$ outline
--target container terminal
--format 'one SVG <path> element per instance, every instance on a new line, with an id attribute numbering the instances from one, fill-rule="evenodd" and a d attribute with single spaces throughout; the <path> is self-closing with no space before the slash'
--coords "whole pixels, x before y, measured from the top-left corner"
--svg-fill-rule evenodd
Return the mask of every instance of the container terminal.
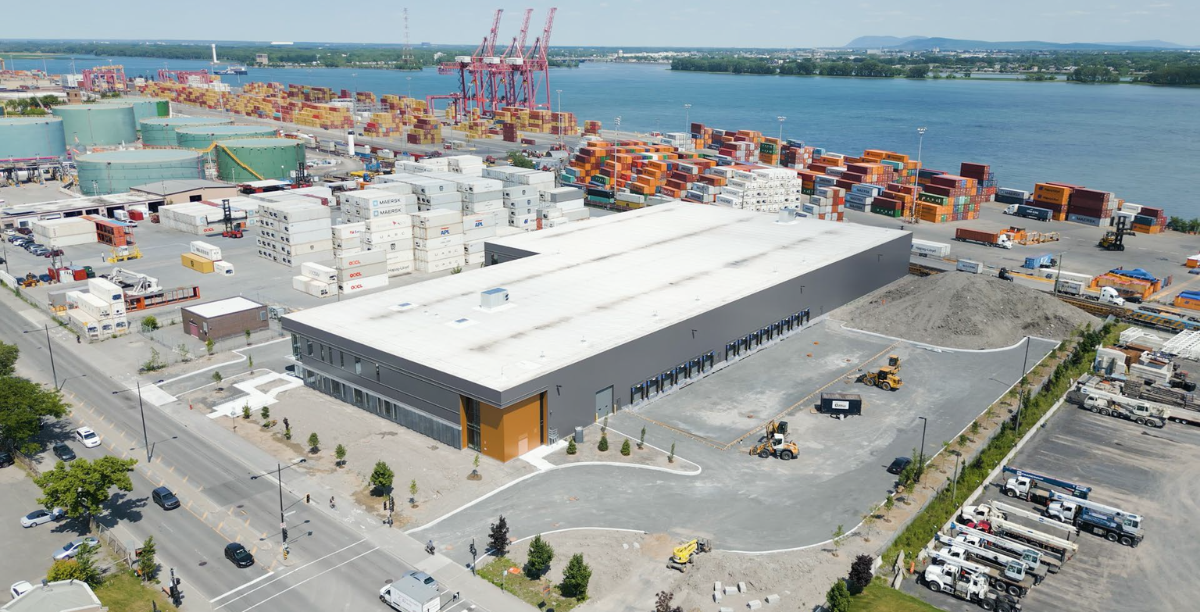
<path id="1" fill-rule="evenodd" d="M 1089 579 L 1092 564 L 1123 572 L 1133 546 L 1162 557 L 1161 517 L 1139 505 L 1153 498 L 1181 513 L 1195 509 L 1156 488 L 1175 469 L 1166 465 L 1134 486 L 1111 471 L 1070 463 L 1046 444 L 1076 444 L 1094 454 L 1096 436 L 1137 446 L 1139 427 L 1200 447 L 1200 406 L 1191 396 L 1200 327 L 1200 256 L 1193 236 L 1167 228 L 1167 211 L 1052 177 L 1033 185 L 1006 185 L 982 159 L 938 170 L 905 153 L 880 149 L 845 154 L 799 140 L 691 123 L 689 133 L 623 134 L 551 107 L 547 56 L 555 10 L 540 32 L 529 30 L 531 9 L 512 45 L 497 45 L 500 10 L 481 46 L 438 67 L 459 82 L 457 91 L 424 99 L 278 83 L 249 83 L 236 90 L 219 79 L 242 66 L 199 72 L 161 71 L 156 80 L 127 79 L 119 65 L 79 74 L 45 117 L 0 117 L 0 229 L 4 230 L 2 282 L 70 337 L 80 355 L 144 346 L 229 350 L 278 340 L 265 368 L 285 370 L 287 399 L 272 410 L 308 403 L 372 431 L 396 426 L 393 453 L 416 457 L 441 447 L 449 465 L 478 455 L 473 469 L 503 482 L 502 490 L 459 498 L 449 478 L 435 484 L 458 506 L 420 515 L 415 475 L 406 541 L 437 541 L 430 570 L 478 561 L 466 553 L 497 513 L 514 511 L 514 547 L 543 532 L 558 545 L 587 546 L 558 531 L 604 526 L 638 533 L 593 535 L 601 602 L 634 570 L 694 607 L 775 605 L 783 597 L 822 597 L 802 583 L 843 562 L 818 547 L 845 544 L 845 525 L 860 535 L 847 547 L 865 554 L 884 554 L 904 527 L 889 525 L 871 542 L 873 517 L 922 512 L 923 494 L 903 465 L 930 463 L 929 488 L 963 479 L 956 460 L 1020 432 L 1032 444 L 1012 451 L 975 493 L 953 492 L 955 515 L 904 564 L 874 570 L 909 577 L 898 588 L 939 607 L 954 605 L 948 592 L 986 609 L 1054 609 L 1068 593 L 1115 590 Z M 147 375 L 141 382 L 162 403 L 219 423 L 238 421 L 247 396 L 224 397 Z M 1050 373 L 1078 351 L 1080 329 L 1114 332 L 1061 402 L 1016 403 L 1017 391 L 1055 388 Z M 610 437 L 651 469 L 608 473 L 618 451 L 602 455 Z M 802 556 L 803 573 L 785 563 L 762 563 L 762 554 Z M 236 586 L 201 578 L 197 587 L 214 598 Z M 1019 415 L 1025 409 L 1057 435 L 1050 442 Z M 536 168 L 517 168 L 505 159 L 510 150 L 526 153 Z M 771 504 L 728 485 L 773 489 Z M 461 591 L 475 602 L 489 597 L 465 581 Z M 727 515 L 677 506 L 683 497 Z M 25 75 L 31 84 L 46 87 L 50 75 Z M 1163 597 L 1150 579 L 1140 597 Z M 449 590 L 422 588 L 432 603 Z M 383 602 L 399 601 L 381 579 Z M 580 507 L 598 516 L 572 523 Z M 254 388 L 252 364 L 239 384 Z"/>

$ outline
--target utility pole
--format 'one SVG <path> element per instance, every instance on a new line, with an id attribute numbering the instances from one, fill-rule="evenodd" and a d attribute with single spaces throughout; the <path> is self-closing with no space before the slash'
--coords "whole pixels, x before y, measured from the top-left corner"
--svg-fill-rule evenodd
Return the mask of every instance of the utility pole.
<path id="1" fill-rule="evenodd" d="M 143 428 L 144 442 L 146 449 L 147 462 L 151 461 L 150 447 L 148 440 L 148 435 L 145 417 L 144 414 L 144 408 L 142 394 L 140 390 L 140 380 L 136 382 L 136 389 L 138 397 L 138 404 Z M 123 390 L 115 390 L 110 393 L 114 395 L 129 391 L 127 388 Z"/>
<path id="2" fill-rule="evenodd" d="M 56 373 L 56 368 L 54 359 L 51 339 L 50 337 L 48 324 L 44 324 L 43 330 L 46 336 L 47 347 L 49 355 L 55 389 L 58 389 L 58 381 Z M 26 330 L 21 333 L 32 333 L 30 332 L 40 331 L 35 329 L 33 330 Z M 5 257 L 5 262 L 6 270 L 7 272 L 7 257 Z"/>
<path id="3" fill-rule="evenodd" d="M 1023 408 L 1026 401 L 1026 395 L 1025 384 L 1020 384 L 1020 391 L 1016 425 L 1018 433 L 1020 427 Z M 1029 351 L 1029 346 L 1031 337 L 1027 335 L 1025 338 L 1025 345 L 1024 358 L 1019 380 L 1024 381 L 1026 376 Z"/>
<path id="4" fill-rule="evenodd" d="M 918 476 L 917 480 L 919 483 L 919 477 L 923 472 L 925 463 L 924 452 L 925 440 L 927 421 L 926 417 L 921 416 L 917 418 L 922 419 L 922 432 L 919 465 L 917 471 Z"/>
<path id="5" fill-rule="evenodd" d="M 277 482 L 279 486 L 280 523 L 282 544 L 285 551 L 287 548 L 287 535 L 286 520 L 284 512 L 282 489 L 281 464 L 277 463 Z"/>
<path id="6" fill-rule="evenodd" d="M 471 568 L 473 576 L 476 575 L 477 549 L 473 537 L 469 549 L 469 550 L 472 555 L 472 563 Z"/>

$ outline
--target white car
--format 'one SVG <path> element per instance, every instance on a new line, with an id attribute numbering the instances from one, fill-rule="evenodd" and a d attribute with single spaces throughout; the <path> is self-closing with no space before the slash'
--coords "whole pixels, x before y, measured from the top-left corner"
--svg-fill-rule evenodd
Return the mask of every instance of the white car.
<path id="1" fill-rule="evenodd" d="M 99 435 L 91 429 L 87 427 L 81 427 L 75 431 L 75 436 L 85 447 L 90 448 L 98 447 L 101 443 L 101 439 Z"/>
<path id="2" fill-rule="evenodd" d="M 25 528 L 29 528 L 55 520 L 61 519 L 65 513 L 63 509 L 59 508 L 55 508 L 52 510 L 38 509 L 21 518 L 21 525 Z"/>
<path id="3" fill-rule="evenodd" d="M 30 582 L 24 581 L 19 581 L 10 586 L 10 594 L 12 599 L 16 599 L 33 588 Z"/>
<path id="4" fill-rule="evenodd" d="M 91 547 L 95 547 L 99 546 L 99 540 L 91 536 L 85 536 L 71 541 L 62 547 L 55 550 L 51 557 L 55 560 L 64 560 L 73 558 L 78 553 L 80 548 L 85 544 Z"/>

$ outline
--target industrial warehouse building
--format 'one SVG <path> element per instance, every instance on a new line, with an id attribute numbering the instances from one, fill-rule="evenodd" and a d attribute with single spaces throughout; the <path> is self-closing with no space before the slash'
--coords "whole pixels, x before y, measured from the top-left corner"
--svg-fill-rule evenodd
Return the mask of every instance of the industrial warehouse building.
<path id="1" fill-rule="evenodd" d="M 825 313 L 907 274 L 911 240 L 909 232 L 799 218 L 785 223 L 762 213 L 695 204 L 667 204 L 486 243 L 486 267 L 287 315 L 282 325 L 291 335 L 293 353 L 307 385 L 413 429 L 456 448 L 472 448 L 503 462 L 566 435 L 604 415 L 645 401 L 800 330 Z"/>
<path id="2" fill-rule="evenodd" d="M 183 321 L 185 333 L 205 341 L 211 339 L 215 341 L 252 332 L 269 327 L 268 308 L 262 304 L 239 296 L 181 308 L 181 317 Z"/>

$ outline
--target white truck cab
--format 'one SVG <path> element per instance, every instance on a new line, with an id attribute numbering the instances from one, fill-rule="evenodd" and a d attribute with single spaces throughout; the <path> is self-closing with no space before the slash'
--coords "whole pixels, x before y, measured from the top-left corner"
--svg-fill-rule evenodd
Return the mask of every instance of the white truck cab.
<path id="1" fill-rule="evenodd" d="M 1117 290 L 1111 287 L 1105 287 L 1100 290 L 1099 302 L 1121 306 L 1125 305 L 1125 299 L 1121 297 Z"/>

